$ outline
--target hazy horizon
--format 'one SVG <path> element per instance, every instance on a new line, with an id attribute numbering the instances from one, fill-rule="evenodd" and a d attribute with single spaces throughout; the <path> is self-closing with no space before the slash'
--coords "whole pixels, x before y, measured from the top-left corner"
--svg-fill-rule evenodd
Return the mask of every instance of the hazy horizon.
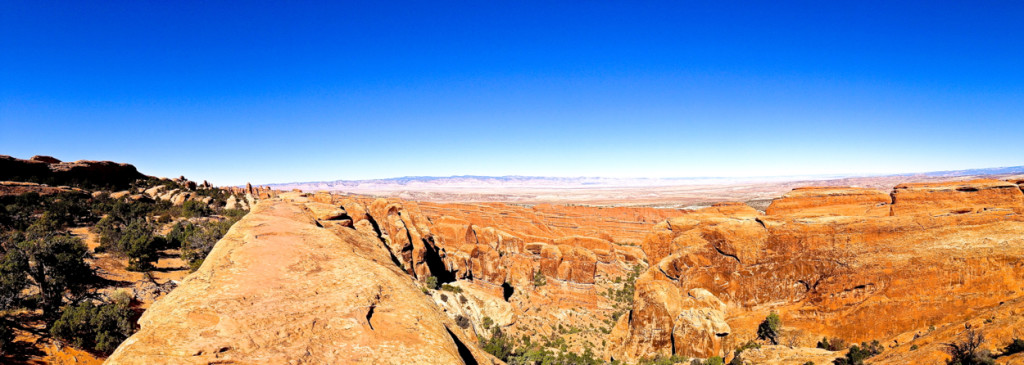
<path id="1" fill-rule="evenodd" d="M 1015 2 L 902 4 L 889 2 L 753 4 L 605 3 L 565 5 L 545 3 L 485 4 L 421 3 L 360 5 L 323 2 L 247 5 L 115 2 L 93 3 L 4 2 L 0 7 L 0 103 L 0 154 L 129 162 L 147 174 L 204 179 L 218 185 L 371 179 L 401 176 L 596 176 L 616 178 L 666 178 L 891 174 L 1021 165 L 1024 131 L 1024 4 Z"/>

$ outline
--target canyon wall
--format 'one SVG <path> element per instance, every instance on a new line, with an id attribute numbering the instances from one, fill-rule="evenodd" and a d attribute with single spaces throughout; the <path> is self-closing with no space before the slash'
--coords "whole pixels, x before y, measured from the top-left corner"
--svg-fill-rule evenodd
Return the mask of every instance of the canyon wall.
<path id="1" fill-rule="evenodd" d="M 755 338 L 756 325 L 771 311 L 783 317 L 789 349 L 766 347 L 750 354 L 768 364 L 781 354 L 809 354 L 811 360 L 842 354 L 792 350 L 826 336 L 854 341 L 887 340 L 889 346 L 932 337 L 932 358 L 942 359 L 938 343 L 953 339 L 937 336 L 991 312 L 1014 316 L 1024 285 L 1024 195 L 1017 181 L 978 180 L 969 182 L 900 185 L 889 192 L 859 188 L 799 188 L 774 201 L 763 213 L 741 203 L 724 203 L 697 210 L 501 204 L 444 204 L 319 193 L 283 193 L 247 188 L 239 192 L 266 196 L 217 246 L 202 267 L 141 318 L 142 330 L 112 356 L 113 364 L 183 358 L 186 362 L 280 360 L 323 362 L 389 362 L 407 358 L 429 363 L 486 363 L 498 361 L 476 349 L 478 340 L 490 337 L 496 327 L 512 337 L 543 341 L 564 340 L 564 352 L 593 351 L 600 358 L 633 362 L 658 356 L 727 357 L 737 345 Z M 894 363 L 908 358 L 895 350 Z M 934 336 L 921 332 L 939 326 Z"/>
<path id="2" fill-rule="evenodd" d="M 899 185 L 889 194 L 874 190 L 851 188 L 800 188 L 774 201 L 764 214 L 748 208 L 724 205 L 705 209 L 660 223 L 642 244 L 651 265 L 639 280 L 631 314 L 620 319 L 613 336 L 612 357 L 633 360 L 656 353 L 706 357 L 730 352 L 725 343 L 737 344 L 753 338 L 757 324 L 771 310 L 779 313 L 788 326 L 819 336 L 835 336 L 851 341 L 882 339 L 916 329 L 967 319 L 1024 293 L 1024 196 L 1019 185 L 1008 181 L 978 180 L 967 182 Z M 704 321 L 691 321 L 696 312 L 704 317 Z M 719 325 L 724 317 L 731 328 Z M 696 296 L 694 290 L 708 292 Z"/>

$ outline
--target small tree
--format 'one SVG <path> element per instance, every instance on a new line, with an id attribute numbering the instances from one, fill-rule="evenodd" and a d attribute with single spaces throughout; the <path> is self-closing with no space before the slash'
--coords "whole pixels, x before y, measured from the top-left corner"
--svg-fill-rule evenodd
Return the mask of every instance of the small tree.
<path id="1" fill-rule="evenodd" d="M 153 231 L 153 227 L 142 219 L 135 219 L 124 230 L 120 236 L 117 246 L 117 250 L 127 256 L 129 260 L 128 270 L 135 271 L 145 271 L 152 268 L 152 263 L 158 259 L 158 249 L 163 245 L 163 238 L 154 236 Z"/>
<path id="2" fill-rule="evenodd" d="M 985 339 L 983 334 L 972 329 L 967 329 L 962 340 L 951 343 L 944 344 L 945 350 L 951 357 L 946 363 L 950 365 L 994 365 L 995 363 L 988 351 L 980 350 L 980 346 L 984 343 Z"/>
<path id="3" fill-rule="evenodd" d="M 436 277 L 434 276 L 427 276 L 425 285 L 426 283 L 427 288 L 436 290 L 438 287 L 438 281 Z"/>
<path id="4" fill-rule="evenodd" d="M 92 270 L 84 260 L 88 255 L 88 248 L 76 237 L 55 231 L 46 231 L 46 222 L 38 222 L 30 228 L 25 241 L 19 243 L 17 249 L 21 251 L 19 257 L 26 261 L 17 265 L 24 265 L 29 276 L 38 288 L 40 293 L 44 316 L 52 318 L 56 311 L 62 304 L 64 294 L 75 296 L 82 293 L 93 275 Z"/>
<path id="5" fill-rule="evenodd" d="M 777 345 L 781 327 L 781 320 L 778 314 L 774 312 L 771 312 L 764 321 L 762 321 L 757 330 L 758 339 L 770 341 L 773 345 Z"/>

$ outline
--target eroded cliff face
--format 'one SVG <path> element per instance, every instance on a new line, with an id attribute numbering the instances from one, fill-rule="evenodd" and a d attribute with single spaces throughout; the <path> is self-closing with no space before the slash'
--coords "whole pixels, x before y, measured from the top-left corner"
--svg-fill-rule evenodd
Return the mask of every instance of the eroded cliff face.
<path id="1" fill-rule="evenodd" d="M 479 351 L 475 344 L 498 328 L 513 338 L 528 337 L 534 341 L 564 339 L 566 350 L 579 353 L 590 348 L 599 358 L 631 361 L 673 354 L 704 358 L 730 354 L 737 345 L 754 338 L 757 324 L 772 310 L 783 316 L 786 346 L 768 346 L 749 353 L 748 360 L 762 364 L 828 360 L 842 354 L 801 348 L 827 335 L 853 342 L 880 340 L 890 347 L 915 342 L 941 359 L 936 349 L 966 323 L 991 326 L 995 341 L 1008 341 L 1005 328 L 1020 322 L 1009 319 L 1022 312 L 1024 292 L 1024 194 L 1016 181 L 981 180 L 968 182 L 900 185 L 890 192 L 856 188 L 800 188 L 774 201 L 764 214 L 741 203 L 724 203 L 696 211 L 644 208 L 606 208 L 539 205 L 530 207 L 504 204 L 440 204 L 325 194 L 269 193 L 216 247 L 202 268 L 144 314 L 142 330 L 113 355 L 112 363 L 236 361 L 240 362 L 488 363 L 495 360 Z M 924 353 L 906 354 L 898 347 L 883 359 L 895 363 Z M 447 285 L 445 289 L 427 289 L 428 279 Z M 995 324 L 978 319 L 991 314 Z"/>
<path id="2" fill-rule="evenodd" d="M 153 304 L 140 320 L 141 330 L 123 343 L 108 360 L 109 364 L 207 363 L 360 363 L 487 364 L 497 361 L 477 348 L 476 338 L 466 333 L 441 311 L 393 261 L 388 250 L 377 237 L 342 224 L 329 224 L 346 219 L 339 215 L 323 214 L 334 208 L 296 195 L 286 194 L 281 198 L 263 200 L 219 242 L 199 270 L 189 276 L 170 294 Z"/>
<path id="3" fill-rule="evenodd" d="M 1018 185 L 1006 181 L 979 180 L 955 183 L 900 185 L 890 194 L 864 189 L 799 189 L 773 202 L 765 215 L 739 206 L 722 206 L 705 209 L 658 224 L 642 245 L 652 265 L 638 282 L 631 314 L 622 318 L 614 331 L 611 355 L 617 359 L 636 360 L 653 352 L 703 357 L 724 355 L 722 341 L 736 345 L 754 337 L 756 325 L 771 310 L 779 312 L 786 325 L 813 338 L 833 336 L 852 341 L 884 340 L 902 333 L 939 324 L 963 321 L 1024 293 L 1024 198 Z M 693 302 L 693 290 L 705 290 L 723 306 Z M 681 342 L 669 335 L 702 333 L 698 340 Z M 708 313 L 701 321 L 687 321 L 687 310 Z M 721 336 L 724 327 L 717 325 L 719 317 L 727 318 L 730 335 Z"/>

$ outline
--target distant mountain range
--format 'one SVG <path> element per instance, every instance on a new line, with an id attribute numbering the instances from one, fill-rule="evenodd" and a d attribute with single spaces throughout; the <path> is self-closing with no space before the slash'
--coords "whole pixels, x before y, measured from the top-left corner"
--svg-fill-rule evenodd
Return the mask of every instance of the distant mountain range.
<path id="1" fill-rule="evenodd" d="M 410 176 L 380 179 L 280 183 L 266 184 L 272 188 L 284 190 L 297 189 L 309 191 L 318 190 L 341 191 L 390 190 L 429 190 L 437 188 L 486 188 L 491 189 L 514 188 L 518 189 L 587 188 L 644 187 L 701 185 L 719 185 L 762 182 L 808 181 L 838 179 L 855 177 L 892 176 L 917 176 L 940 177 L 976 176 L 1024 174 L 1024 166 L 1004 167 L 896 174 L 860 175 L 809 175 L 754 177 L 696 177 L 674 178 L 618 178 L 596 177 L 555 177 L 533 176 L 492 176 L 466 175 L 439 177 L 435 176 Z"/>

